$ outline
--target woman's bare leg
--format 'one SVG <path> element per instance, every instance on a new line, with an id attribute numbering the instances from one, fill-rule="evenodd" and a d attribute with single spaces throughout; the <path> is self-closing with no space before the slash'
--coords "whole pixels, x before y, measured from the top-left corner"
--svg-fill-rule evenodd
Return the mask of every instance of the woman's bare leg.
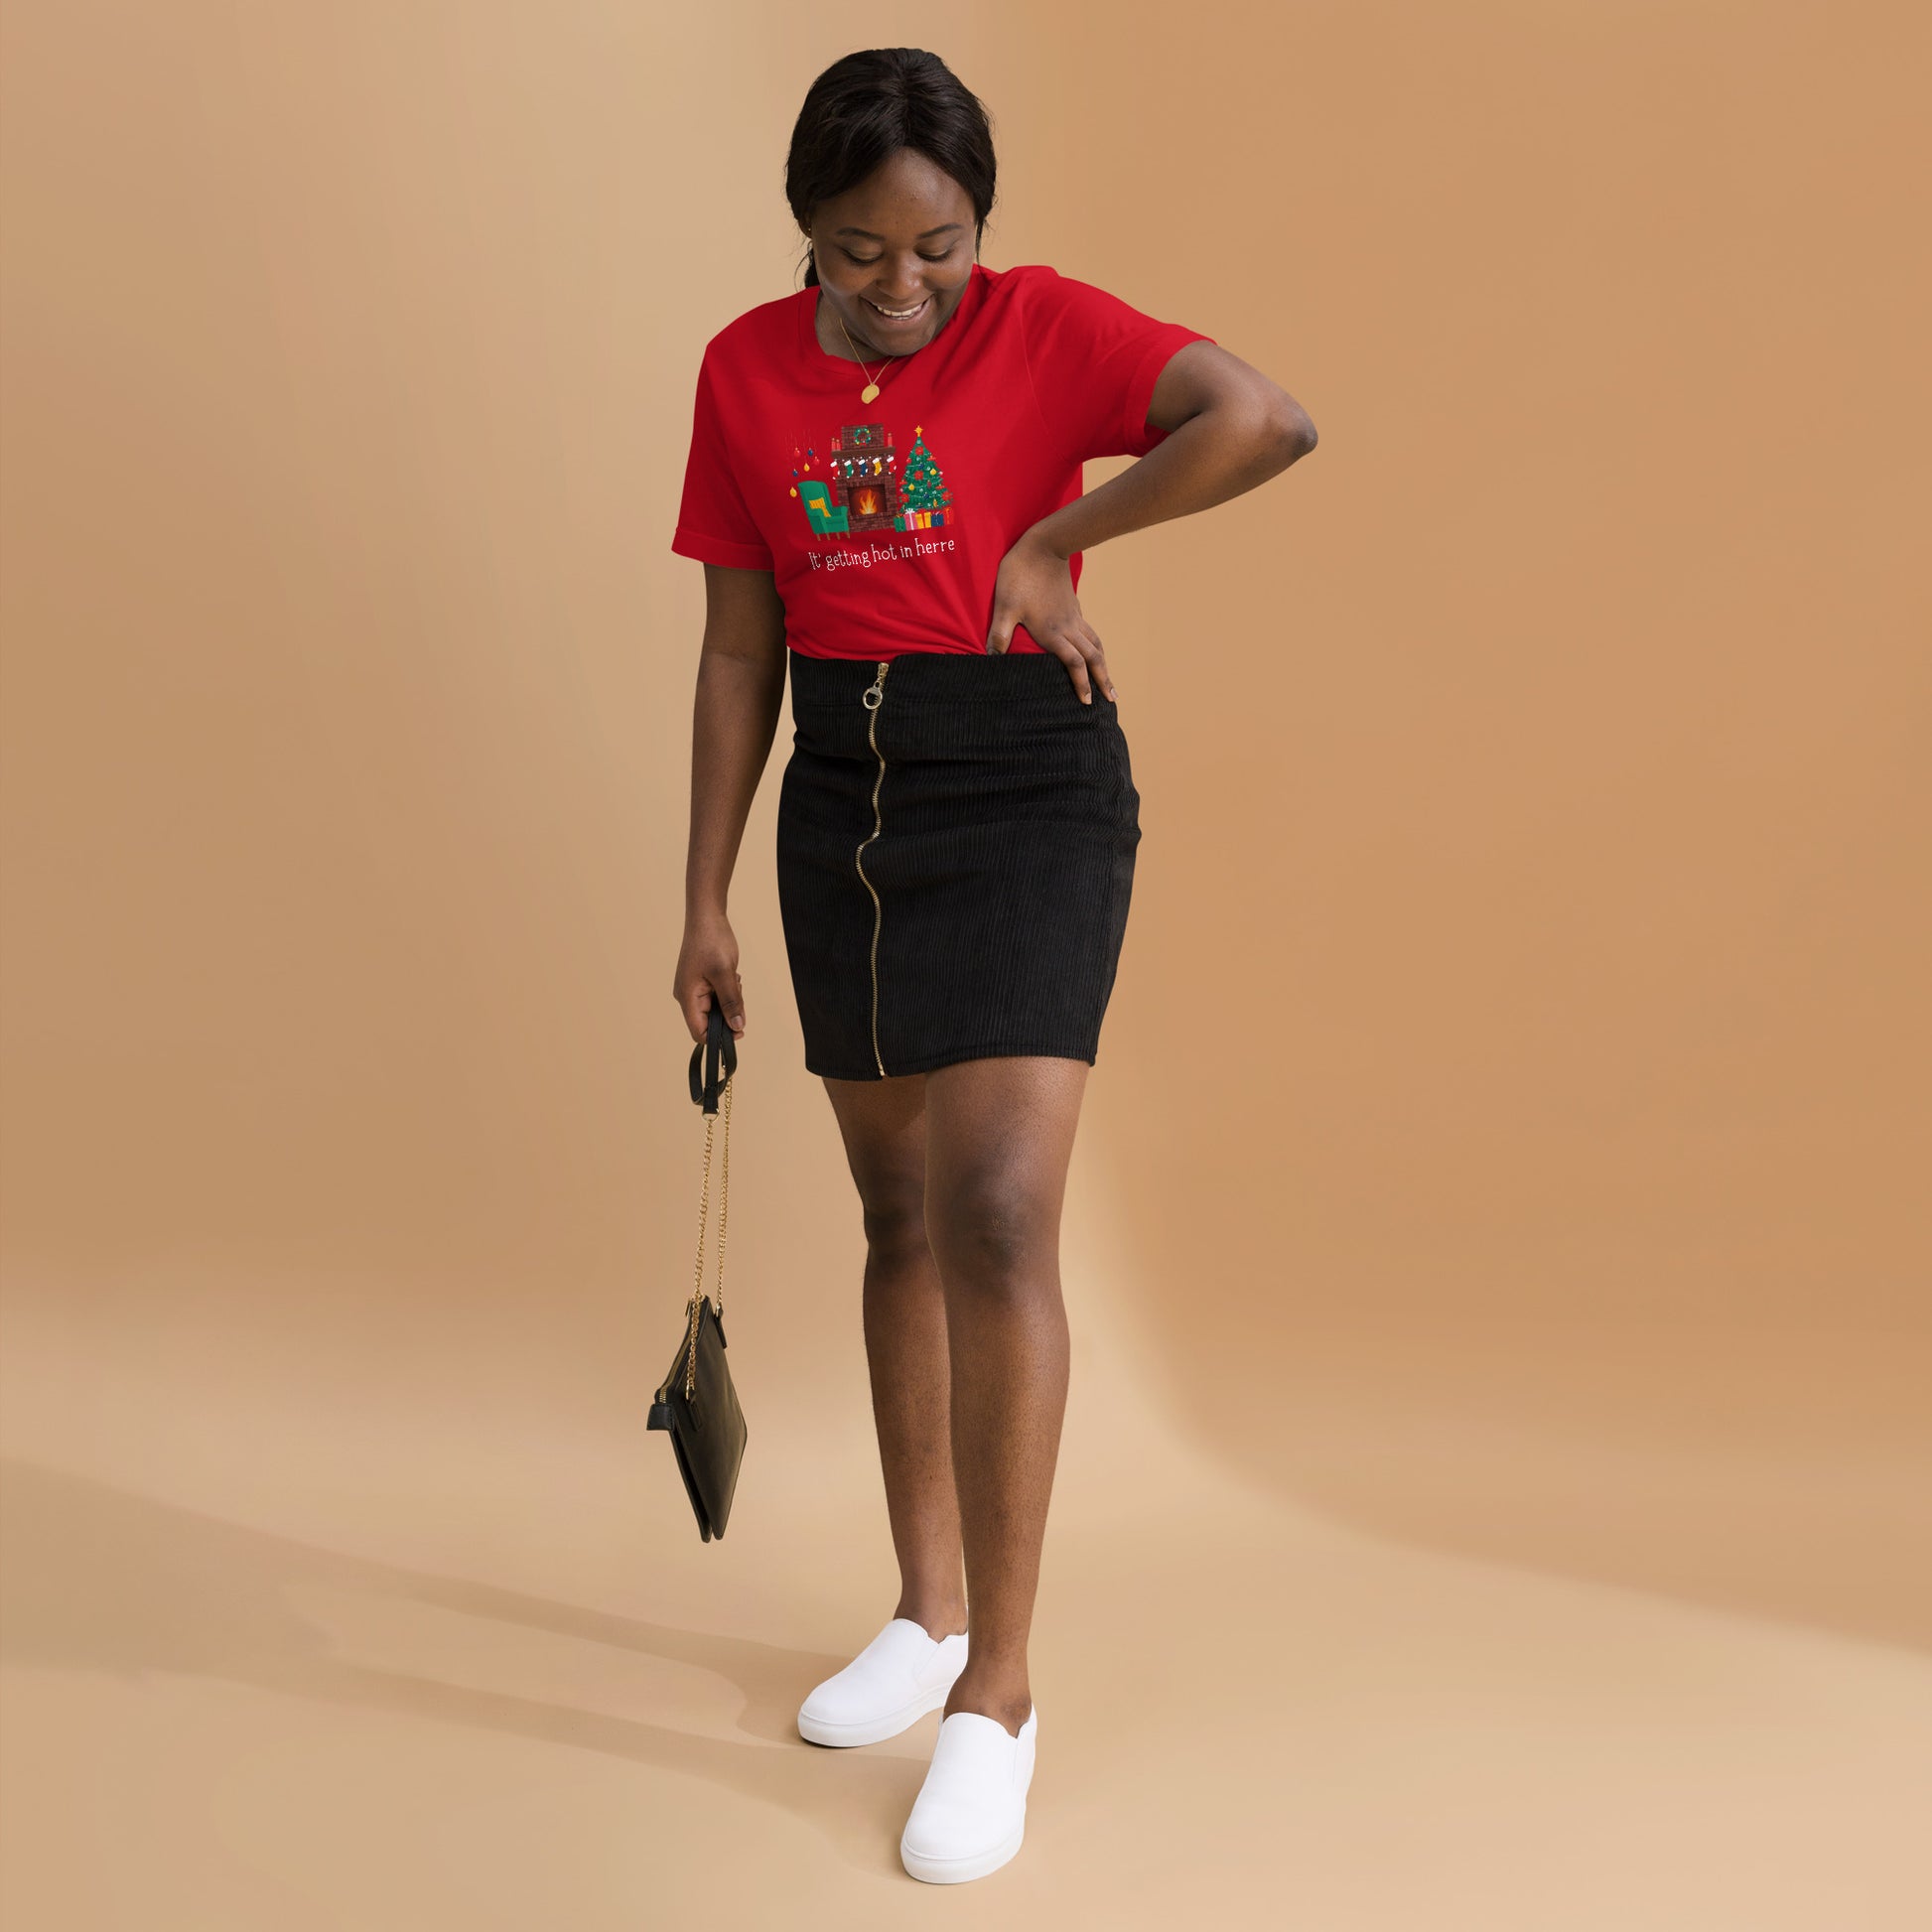
<path id="1" fill-rule="evenodd" d="M 911 1075 L 872 1081 L 825 1079 L 861 1201 L 868 1246 L 863 1295 L 863 1324 L 890 1525 L 901 1576 L 901 1593 L 894 1614 L 919 1622 L 934 1639 L 967 1630 L 960 1519 L 952 1466 L 947 1315 L 940 1280 L 925 1234 L 925 1075 Z"/>
<path id="2" fill-rule="evenodd" d="M 941 1279 L 950 1351 L 950 1429 L 970 1617 L 969 1659 L 946 1704 L 945 1715 L 971 1710 L 993 1718 L 1017 1734 L 1032 1708 L 1028 1644 L 1068 1381 L 1068 1329 L 1059 1286 L 1058 1237 L 1066 1175 L 1089 1066 L 1079 1059 L 1006 1055 L 958 1062 L 924 1075 L 925 1231 Z"/>

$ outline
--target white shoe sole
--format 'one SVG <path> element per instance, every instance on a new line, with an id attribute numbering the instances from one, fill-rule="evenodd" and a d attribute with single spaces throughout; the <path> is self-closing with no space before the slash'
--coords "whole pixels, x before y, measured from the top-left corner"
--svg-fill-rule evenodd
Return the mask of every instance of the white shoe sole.
<path id="1" fill-rule="evenodd" d="M 809 1718 L 801 1711 L 797 1721 L 798 1731 L 807 1741 L 834 1746 L 855 1746 L 881 1741 L 899 1734 L 926 1714 L 943 1706 L 951 1691 L 952 1683 L 948 1681 L 922 1697 L 882 1718 L 861 1723 L 835 1723 Z"/>
<path id="2" fill-rule="evenodd" d="M 955 1883 L 979 1878 L 1001 1867 L 1016 1856 L 1024 1841 L 1025 1817 L 1009 1838 L 994 1848 L 968 1858 L 950 1859 L 932 1859 L 910 1852 L 901 1841 L 900 1852 L 902 1865 L 910 1876 L 927 1883 Z"/>

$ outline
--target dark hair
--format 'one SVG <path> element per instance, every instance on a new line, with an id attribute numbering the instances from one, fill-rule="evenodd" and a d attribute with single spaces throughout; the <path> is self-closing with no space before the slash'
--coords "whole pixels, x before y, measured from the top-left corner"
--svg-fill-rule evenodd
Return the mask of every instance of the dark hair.
<path id="1" fill-rule="evenodd" d="M 793 129 L 786 165 L 785 198 L 801 230 L 807 232 L 816 207 L 861 183 L 901 148 L 915 150 L 960 184 L 975 210 L 975 249 L 995 200 L 996 164 L 989 117 L 983 104 L 935 54 L 909 47 L 854 51 L 828 68 L 811 84 Z M 808 245 L 804 286 L 817 286 L 819 277 Z"/>

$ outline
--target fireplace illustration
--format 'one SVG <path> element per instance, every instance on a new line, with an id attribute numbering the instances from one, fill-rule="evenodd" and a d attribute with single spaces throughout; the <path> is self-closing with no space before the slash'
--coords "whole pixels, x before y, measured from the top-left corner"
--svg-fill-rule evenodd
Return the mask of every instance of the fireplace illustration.
<path id="1" fill-rule="evenodd" d="M 810 475 L 817 452 L 794 450 L 792 496 L 799 498 L 813 532 L 820 535 L 918 530 L 958 521 L 952 493 L 923 436 L 922 426 L 915 428 L 912 448 L 901 457 L 892 431 L 883 424 L 842 425 L 830 445 L 824 480 Z"/>
<path id="2" fill-rule="evenodd" d="M 850 531 L 892 530 L 902 527 L 903 491 L 892 430 L 881 424 L 843 425 L 833 440 L 829 461 L 832 504 L 846 509 Z"/>

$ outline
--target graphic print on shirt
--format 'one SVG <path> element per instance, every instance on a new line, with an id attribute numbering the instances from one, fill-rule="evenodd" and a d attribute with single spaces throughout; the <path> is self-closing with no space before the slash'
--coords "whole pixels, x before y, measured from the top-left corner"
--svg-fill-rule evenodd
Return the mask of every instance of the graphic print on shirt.
<path id="1" fill-rule="evenodd" d="M 951 493 L 938 464 L 924 440 L 922 426 L 914 426 L 914 443 L 901 466 L 893 431 L 881 423 L 842 425 L 832 441 L 823 478 L 811 474 L 820 464 L 814 445 L 794 446 L 791 494 L 800 500 L 814 535 L 859 535 L 942 527 L 957 520 Z"/>

